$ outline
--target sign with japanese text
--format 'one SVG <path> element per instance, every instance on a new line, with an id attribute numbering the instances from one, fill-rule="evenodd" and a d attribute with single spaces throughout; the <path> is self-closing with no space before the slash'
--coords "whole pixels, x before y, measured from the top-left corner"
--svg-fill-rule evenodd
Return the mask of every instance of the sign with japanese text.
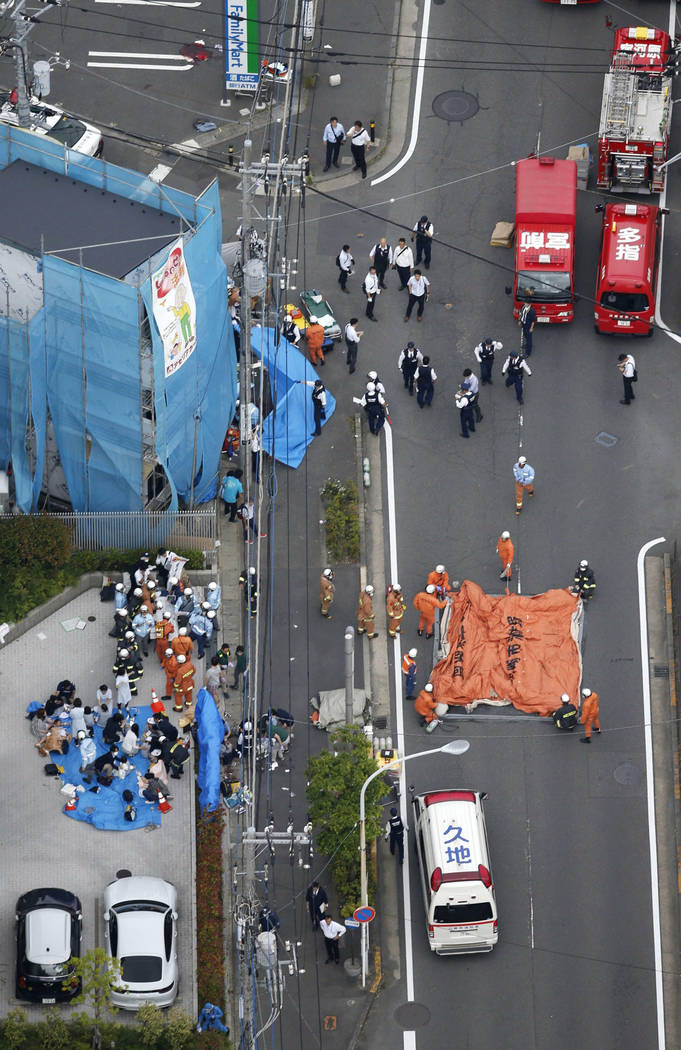
<path id="1" fill-rule="evenodd" d="M 183 239 L 181 238 L 171 245 L 166 261 L 151 277 L 152 289 L 153 313 L 164 348 L 165 375 L 166 379 L 178 370 L 192 354 L 196 346 L 196 304 L 183 250 Z"/>
<path id="2" fill-rule="evenodd" d="M 641 251 L 644 243 L 642 232 L 639 228 L 623 226 L 617 228 L 616 232 L 615 249 L 615 257 L 617 261 L 630 261 L 634 262 L 639 260 Z"/>
<path id="3" fill-rule="evenodd" d="M 566 250 L 570 248 L 570 231 L 540 231 L 522 230 L 521 233 L 519 246 L 521 251 L 545 249 L 552 250 Z"/>
<path id="4" fill-rule="evenodd" d="M 258 7 L 257 0 L 225 0 L 225 89 L 244 92 L 256 92 L 259 78 L 258 39 Z"/>
<path id="5" fill-rule="evenodd" d="M 464 830 L 461 825 L 454 822 L 448 822 L 442 833 L 442 854 L 444 862 L 447 867 L 454 865 L 459 866 L 469 864 L 471 860 L 471 851 L 468 838 L 464 834 Z"/>

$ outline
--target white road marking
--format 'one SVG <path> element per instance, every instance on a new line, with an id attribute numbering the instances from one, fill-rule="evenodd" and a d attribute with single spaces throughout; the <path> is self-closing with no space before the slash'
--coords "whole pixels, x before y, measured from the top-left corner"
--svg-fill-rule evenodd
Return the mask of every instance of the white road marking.
<path id="1" fill-rule="evenodd" d="M 651 889 L 652 922 L 653 928 L 655 980 L 657 1018 L 658 1050 L 665 1050 L 666 1042 L 664 1008 L 664 996 L 659 903 L 659 878 L 657 852 L 652 730 L 648 635 L 644 566 L 645 556 L 651 548 L 666 541 L 663 536 L 644 544 L 638 553 L 637 564 L 643 705 L 644 734 L 646 759 L 646 777 Z"/>
<path id="2" fill-rule="evenodd" d="M 662 285 L 665 221 L 667 216 L 661 215 L 660 242 L 657 285 L 655 307 L 655 323 L 669 338 L 681 344 L 681 337 L 670 329 L 661 317 L 660 308 Z M 676 34 L 677 0 L 670 0 L 670 5 L 668 25 L 668 32 L 673 39 Z M 659 199 L 659 206 L 662 210 L 666 206 L 666 199 L 670 168 L 666 168 L 667 174 L 664 187 Z"/>
<path id="3" fill-rule="evenodd" d="M 172 144 L 169 148 L 174 150 L 183 155 L 189 155 L 202 148 L 202 144 L 193 138 L 181 142 Z M 148 178 L 157 183 L 163 182 L 173 169 L 173 165 L 169 165 L 162 163 L 158 163 L 149 174 Z"/>
<path id="4" fill-rule="evenodd" d="M 95 3 L 122 5 L 133 5 L 154 6 L 187 8 L 195 8 L 201 6 L 201 0 L 188 0 L 188 2 L 176 2 L 176 0 L 95 0 Z"/>
<path id="5" fill-rule="evenodd" d="M 405 165 L 409 162 L 415 150 L 418 139 L 419 125 L 428 38 L 429 21 L 431 9 L 431 0 L 424 0 L 424 10 L 422 23 L 414 101 L 410 142 L 406 152 L 400 160 L 387 172 L 371 181 L 370 186 L 375 186 L 387 180 L 399 171 Z"/>
<path id="6" fill-rule="evenodd" d="M 152 64 L 144 63 L 139 61 L 131 62 L 109 61 L 88 61 L 86 66 L 104 68 L 133 69 L 179 71 L 185 71 L 193 68 L 194 62 L 188 62 L 184 56 L 169 54 L 91 51 L 87 53 L 89 58 L 122 59 L 148 59 L 157 60 Z M 185 63 L 181 65 L 170 65 L 162 64 L 166 59 L 176 63 Z"/>
<path id="7" fill-rule="evenodd" d="M 387 493 L 390 570 L 391 583 L 399 582 L 397 554 L 395 483 L 392 430 L 391 423 L 384 426 L 386 457 L 386 485 Z M 412 922 L 410 888 L 410 849 L 406 847 L 402 872 L 402 885 L 404 916 L 406 995 L 407 1001 L 414 1001 L 414 975 L 412 937 Z M 399 634 L 393 641 L 394 676 L 395 680 L 397 746 L 398 754 L 405 755 L 404 706 L 402 699 L 401 651 Z M 400 774 L 400 817 L 413 834 L 412 814 L 407 815 L 407 797 L 405 771 L 406 763 L 402 762 Z M 415 1031 L 404 1031 L 403 1036 L 403 1050 L 416 1050 Z"/>

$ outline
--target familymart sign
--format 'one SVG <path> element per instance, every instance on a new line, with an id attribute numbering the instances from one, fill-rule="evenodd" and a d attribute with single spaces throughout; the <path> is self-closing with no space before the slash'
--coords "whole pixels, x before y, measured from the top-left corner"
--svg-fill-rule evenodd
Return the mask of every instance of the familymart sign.
<path id="1" fill-rule="evenodd" d="M 258 0 L 225 0 L 225 84 L 226 90 L 249 92 L 256 92 L 259 76 L 258 43 Z"/>

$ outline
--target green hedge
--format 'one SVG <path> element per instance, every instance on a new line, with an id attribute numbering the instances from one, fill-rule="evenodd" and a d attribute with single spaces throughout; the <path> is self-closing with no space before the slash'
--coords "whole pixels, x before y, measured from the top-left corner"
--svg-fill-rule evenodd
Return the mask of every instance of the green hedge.
<path id="1" fill-rule="evenodd" d="M 217 1033 L 196 1034 L 194 1020 L 177 1007 L 162 1011 L 155 1007 L 143 1007 L 137 1016 L 133 1026 L 114 1021 L 100 1023 L 101 1043 L 103 1050 L 215 1050 L 230 1050 L 232 1044 L 226 1035 Z M 48 1007 L 42 1020 L 31 1024 L 24 1009 L 14 1008 L 0 1024 L 0 1047 L 4 1050 L 91 1050 L 93 1043 L 93 1023 L 83 1012 L 68 1020 L 61 1015 L 58 1008 Z"/>
<path id="2" fill-rule="evenodd" d="M 72 549 L 70 530 L 63 522 L 53 518 L 37 516 L 19 516 L 0 522 L 0 550 L 2 550 L 4 586 L 0 590 L 0 621 L 19 622 L 31 610 L 61 592 L 64 588 L 75 584 L 84 573 L 97 571 L 104 573 L 125 571 L 137 560 L 144 549 L 128 550 L 107 549 L 94 551 Z M 177 550 L 178 554 L 188 559 L 187 569 L 203 568 L 203 552 Z"/>
<path id="3" fill-rule="evenodd" d="M 360 554 L 360 539 L 359 516 L 357 487 L 350 481 L 342 482 L 333 478 L 328 478 L 321 492 L 322 503 L 325 509 L 325 526 L 327 549 L 330 560 L 334 562 L 358 562 Z"/>

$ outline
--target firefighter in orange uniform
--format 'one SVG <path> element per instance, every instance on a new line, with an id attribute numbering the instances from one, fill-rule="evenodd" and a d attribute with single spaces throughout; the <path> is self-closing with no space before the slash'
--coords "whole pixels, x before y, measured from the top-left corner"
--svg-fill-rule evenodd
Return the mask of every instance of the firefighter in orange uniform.
<path id="1" fill-rule="evenodd" d="M 453 593 L 450 588 L 449 576 L 444 565 L 441 564 L 436 566 L 434 570 L 429 573 L 427 580 L 427 585 L 433 585 L 435 588 L 435 592 L 438 599 L 442 599 Z"/>
<path id="2" fill-rule="evenodd" d="M 176 656 L 183 655 L 188 659 L 191 658 L 193 650 L 193 641 L 189 636 L 187 627 L 181 627 L 178 632 L 177 636 L 171 641 L 171 647 Z"/>
<path id="3" fill-rule="evenodd" d="M 514 555 L 514 546 L 508 531 L 503 531 L 497 541 L 496 552 L 500 557 L 502 565 L 502 571 L 499 578 L 510 582 L 512 575 L 512 566 Z"/>
<path id="4" fill-rule="evenodd" d="M 325 337 L 325 332 L 323 327 L 319 324 L 315 322 L 306 329 L 305 334 L 310 360 L 313 365 L 319 364 L 323 365 L 325 361 L 323 350 L 323 344 Z"/>
<path id="5" fill-rule="evenodd" d="M 155 621 L 154 628 L 156 643 L 156 652 L 160 663 L 163 664 L 164 655 L 166 650 L 170 645 L 169 637 L 174 632 L 174 627 L 172 623 L 162 611 L 158 611 L 155 615 Z"/>
<path id="6" fill-rule="evenodd" d="M 166 675 L 166 684 L 165 695 L 170 697 L 173 687 L 174 679 L 180 668 L 172 648 L 169 647 L 165 649 L 163 658 L 161 665 Z"/>
<path id="7" fill-rule="evenodd" d="M 585 736 L 581 738 L 581 742 L 590 744 L 592 727 L 600 734 L 601 730 L 599 718 L 599 697 L 597 693 L 585 687 L 582 691 L 582 707 L 580 721 L 584 726 Z"/>
<path id="8" fill-rule="evenodd" d="M 174 710 L 179 711 L 183 710 L 183 702 L 185 707 L 190 707 L 193 703 L 194 681 L 194 677 L 196 673 L 196 669 L 192 662 L 186 656 L 180 655 L 177 657 L 178 669 L 174 681 Z"/>
<path id="9" fill-rule="evenodd" d="M 325 568 L 322 573 L 320 579 L 320 607 L 321 615 L 329 619 L 333 618 L 328 611 L 334 599 L 335 594 L 334 575 L 333 571 L 329 568 Z"/>
<path id="10" fill-rule="evenodd" d="M 388 636 L 395 637 L 401 630 L 401 622 L 406 608 L 406 604 L 399 583 L 395 583 L 389 586 L 386 598 L 386 610 L 388 621 Z"/>
<path id="11" fill-rule="evenodd" d="M 413 601 L 414 606 L 420 614 L 418 630 L 419 637 L 423 635 L 424 626 L 425 627 L 427 640 L 432 637 L 434 630 L 435 608 L 443 609 L 447 605 L 447 600 L 438 600 L 435 591 L 435 585 L 429 584 L 426 588 L 425 592 L 419 592 L 415 597 Z"/>
<path id="12" fill-rule="evenodd" d="M 360 635 L 367 633 L 368 638 L 372 639 L 378 636 L 374 628 L 375 615 L 373 611 L 373 601 L 374 587 L 368 583 L 360 592 L 358 601 L 357 620 L 357 633 Z"/>
<path id="13" fill-rule="evenodd" d="M 415 701 L 414 706 L 415 710 L 427 725 L 437 719 L 436 711 L 437 703 L 434 697 L 433 692 L 433 685 L 429 682 L 418 695 Z"/>

